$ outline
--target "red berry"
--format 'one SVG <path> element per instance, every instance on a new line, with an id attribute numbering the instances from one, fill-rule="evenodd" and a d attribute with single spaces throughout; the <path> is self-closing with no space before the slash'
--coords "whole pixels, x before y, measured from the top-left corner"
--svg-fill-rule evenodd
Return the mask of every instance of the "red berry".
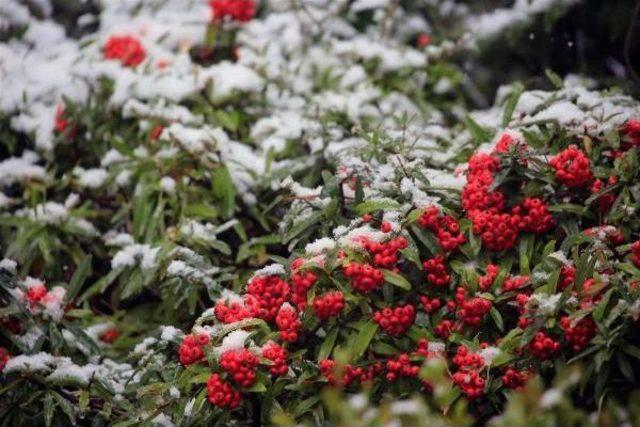
<path id="1" fill-rule="evenodd" d="M 373 318 L 373 319 L 388 335 L 396 336 L 404 334 L 414 322 L 416 314 L 414 305 L 406 304 L 408 305 L 402 305 L 392 308 L 387 308 L 375 312 Z"/>
<path id="2" fill-rule="evenodd" d="M 345 305 L 344 297 L 341 291 L 333 291 L 327 293 L 322 296 L 318 296 L 312 301 L 313 309 L 317 317 L 321 320 L 325 320 L 339 315 Z"/>
<path id="3" fill-rule="evenodd" d="M 214 373 L 209 378 L 206 385 L 209 401 L 215 406 L 225 409 L 234 409 L 238 407 L 242 400 L 240 393 L 236 390 L 218 374 Z"/>
<path id="4" fill-rule="evenodd" d="M 227 351 L 220 356 L 219 364 L 221 368 L 229 374 L 235 383 L 245 388 L 250 387 L 256 381 L 256 368 L 259 362 L 259 358 L 245 348 L 241 349 Z"/>
<path id="5" fill-rule="evenodd" d="M 111 36 L 104 46 L 104 58 L 118 60 L 125 66 L 130 67 L 136 67 L 145 60 L 146 53 L 139 40 L 133 36 L 127 35 L 121 36 Z"/>
<path id="6" fill-rule="evenodd" d="M 548 162 L 555 171 L 556 178 L 562 183 L 571 188 L 582 187 L 588 184 L 593 178 L 593 174 L 590 161 L 586 155 L 573 144 L 570 147 L 559 153 Z"/>

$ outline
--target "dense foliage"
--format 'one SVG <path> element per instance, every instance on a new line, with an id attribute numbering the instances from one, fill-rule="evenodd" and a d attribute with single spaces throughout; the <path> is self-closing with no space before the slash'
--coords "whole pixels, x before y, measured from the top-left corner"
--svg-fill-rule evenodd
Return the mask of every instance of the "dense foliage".
<path id="1" fill-rule="evenodd" d="M 558 24 L 582 5 L 578 0 L 517 0 L 508 4 L 434 1 L 251 0 L 74 2 L 8 0 L 0 4 L 0 154 L 0 398 L 1 425 L 428 425 L 636 425 L 640 418 L 640 103 L 617 87 L 604 89 L 590 76 L 546 74 L 543 81 L 527 78 L 527 65 L 499 74 L 498 68 L 516 55 L 524 37 L 558 33 Z M 485 70 L 500 76 L 493 106 L 486 105 L 496 78 Z M 628 90 L 630 79 L 612 80 Z"/>

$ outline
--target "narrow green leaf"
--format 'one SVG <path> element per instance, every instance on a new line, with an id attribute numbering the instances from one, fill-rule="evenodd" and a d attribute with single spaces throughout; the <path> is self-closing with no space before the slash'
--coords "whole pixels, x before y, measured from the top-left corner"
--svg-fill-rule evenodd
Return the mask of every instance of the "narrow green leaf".
<path id="1" fill-rule="evenodd" d="M 524 90 L 524 86 L 520 82 L 514 84 L 510 95 L 506 102 L 505 107 L 503 114 L 502 121 L 502 127 L 507 127 L 511 120 L 511 118 L 516 107 L 519 99 L 521 95 Z"/>
<path id="2" fill-rule="evenodd" d="M 323 342 L 320 347 L 318 353 L 317 360 L 320 361 L 329 357 L 334 347 L 339 330 L 338 325 L 329 331 L 329 333 L 325 337 Z"/>
<path id="3" fill-rule="evenodd" d="M 406 279 L 402 276 L 389 270 L 383 270 L 384 278 L 385 280 L 395 286 L 408 291 L 411 290 L 411 283 Z"/>
<path id="4" fill-rule="evenodd" d="M 359 331 L 351 346 L 351 354 L 354 360 L 360 358 L 364 353 L 368 347 L 371 341 L 375 335 L 378 328 L 377 324 L 371 321 L 369 321 L 362 326 Z"/>
<path id="5" fill-rule="evenodd" d="M 67 288 L 64 300 L 67 303 L 73 300 L 78 294 L 81 288 L 89 274 L 91 269 L 92 263 L 92 255 L 88 254 L 90 255 L 85 256 L 81 263 L 77 268 L 72 277 Z"/>
<path id="6" fill-rule="evenodd" d="M 46 393 L 44 397 L 44 416 L 45 424 L 47 427 L 51 426 L 54 410 L 53 398 L 51 394 L 52 393 Z"/>
<path id="7" fill-rule="evenodd" d="M 219 166 L 213 173 L 212 182 L 213 180 L 213 194 L 221 203 L 221 208 L 223 216 L 227 217 L 231 217 L 235 208 L 235 202 L 236 190 L 230 175 L 229 171 L 226 166 Z"/>
<path id="8" fill-rule="evenodd" d="M 557 89 L 561 89 L 564 87 L 564 83 L 561 77 L 550 69 L 545 69 L 545 74 L 546 76 L 549 80 Z"/>
<path id="9" fill-rule="evenodd" d="M 465 118 L 464 122 L 468 130 L 471 134 L 474 140 L 479 144 L 483 143 L 490 142 L 492 137 L 492 133 L 488 130 L 482 127 L 470 117 L 468 114 Z"/>

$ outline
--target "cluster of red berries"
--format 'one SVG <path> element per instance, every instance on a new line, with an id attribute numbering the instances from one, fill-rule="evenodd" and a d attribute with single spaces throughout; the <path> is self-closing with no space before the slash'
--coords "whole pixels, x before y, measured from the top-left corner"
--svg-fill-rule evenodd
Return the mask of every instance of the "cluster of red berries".
<path id="1" fill-rule="evenodd" d="M 537 234 L 541 234 L 546 232 L 554 226 L 554 220 L 548 210 L 548 206 L 545 202 L 538 198 L 526 198 L 521 206 L 514 207 L 512 214 L 520 219 L 519 229 L 526 232 L 532 232 Z"/>
<path id="2" fill-rule="evenodd" d="M 385 367 L 379 362 L 375 362 L 362 370 L 362 374 L 360 376 L 360 383 L 370 383 L 382 373 Z"/>
<path id="3" fill-rule="evenodd" d="M 560 343 L 549 336 L 544 332 L 541 331 L 536 333 L 533 339 L 529 344 L 528 348 L 532 355 L 536 358 L 540 360 L 546 360 L 552 358 L 560 349 Z"/>
<path id="4" fill-rule="evenodd" d="M 164 131 L 164 127 L 162 124 L 158 124 L 153 127 L 149 133 L 149 139 L 152 141 L 157 141 L 160 137 L 161 136 L 163 131 Z"/>
<path id="5" fill-rule="evenodd" d="M 474 369 L 478 369 L 482 368 L 485 364 L 484 360 L 480 354 L 471 352 L 467 346 L 461 345 L 456 349 L 456 355 L 452 358 L 452 362 L 456 365 L 461 369 L 467 370 Z"/>
<path id="6" fill-rule="evenodd" d="M 500 154 L 506 153 L 510 151 L 514 148 L 516 148 L 520 151 L 525 151 L 528 147 L 526 142 L 520 140 L 520 139 L 513 136 L 510 133 L 506 132 L 501 135 L 501 136 L 497 142 L 493 151 L 493 153 Z"/>
<path id="7" fill-rule="evenodd" d="M 564 337 L 566 342 L 570 344 L 575 352 L 578 352 L 585 348 L 591 340 L 596 335 L 596 325 L 591 316 L 585 317 L 574 323 L 568 316 L 566 316 L 560 319 L 560 325 L 565 334 Z"/>
<path id="8" fill-rule="evenodd" d="M 54 128 L 55 132 L 61 134 L 67 132 L 67 141 L 70 142 L 76 136 L 77 130 L 77 126 L 75 126 L 71 120 L 67 117 L 67 113 L 64 108 L 62 104 L 57 106 L 55 116 L 55 123 Z"/>
<path id="9" fill-rule="evenodd" d="M 396 336 L 404 334 L 411 326 L 415 322 L 416 312 L 414 305 L 406 304 L 391 308 L 388 307 L 375 312 L 372 319 L 389 335 Z"/>
<path id="10" fill-rule="evenodd" d="M 387 360 L 386 364 L 386 368 L 387 372 L 386 377 L 387 380 L 392 381 L 402 377 L 417 377 L 421 368 L 417 365 L 413 365 L 408 354 L 403 353 L 392 359 Z"/>
<path id="11" fill-rule="evenodd" d="M 202 348 L 210 342 L 210 338 L 208 334 L 203 333 L 199 334 L 194 334 L 186 335 L 179 347 L 179 358 L 181 363 L 185 366 L 193 364 L 204 358 L 204 352 Z"/>
<path id="12" fill-rule="evenodd" d="M 330 384 L 336 386 L 342 386 L 347 387 L 362 376 L 364 372 L 363 368 L 353 366 L 349 364 L 339 366 L 335 360 L 328 359 L 324 359 L 320 361 L 319 365 L 321 373 L 325 376 Z"/>
<path id="13" fill-rule="evenodd" d="M 339 315 L 345 306 L 345 302 L 343 293 L 339 291 L 332 291 L 320 296 L 316 296 L 314 299 L 312 304 L 314 312 L 320 320 L 325 320 Z"/>
<path id="14" fill-rule="evenodd" d="M 28 287 L 25 293 L 25 298 L 29 307 L 34 307 L 44 300 L 48 292 L 44 284 L 42 283 L 35 283 Z"/>
<path id="15" fill-rule="evenodd" d="M 435 326 L 434 330 L 437 336 L 442 337 L 440 338 L 446 339 L 450 336 L 453 329 L 453 323 L 452 321 L 447 319 L 443 319 Z"/>
<path id="16" fill-rule="evenodd" d="M 623 141 L 622 148 L 627 149 L 640 146 L 640 119 L 632 118 L 627 121 L 620 134 L 626 135 L 626 141 Z"/>
<path id="17" fill-rule="evenodd" d="M 512 368 L 507 368 L 501 378 L 503 385 L 508 388 L 519 390 L 523 388 L 526 382 L 529 377 L 529 373 L 525 371 L 518 371 Z"/>
<path id="18" fill-rule="evenodd" d="M 524 287 L 529 281 L 529 276 L 525 275 L 526 276 L 514 276 L 506 278 L 503 283 L 502 287 L 505 292 L 513 291 L 517 291 Z"/>
<path id="19" fill-rule="evenodd" d="M 485 248 L 497 252 L 514 247 L 517 241 L 520 223 L 520 217 L 506 213 L 497 213 L 489 210 L 481 211 L 478 210 L 474 211 L 470 211 L 468 215 L 472 222 L 474 234 L 479 235 Z"/>
<path id="20" fill-rule="evenodd" d="M 571 265 L 562 265 L 560 272 L 560 276 L 558 284 L 559 290 L 563 290 L 567 288 L 572 285 L 575 281 L 576 272 L 576 268 Z"/>
<path id="21" fill-rule="evenodd" d="M 477 327 L 481 324 L 484 317 L 491 309 L 493 303 L 485 298 L 477 297 L 462 300 L 458 302 L 459 308 L 457 312 L 458 318 L 465 324 L 473 327 Z"/>
<path id="22" fill-rule="evenodd" d="M 282 304 L 287 301 L 290 293 L 290 288 L 289 284 L 276 275 L 254 277 L 247 285 L 247 294 L 252 296 L 258 301 L 259 307 L 256 316 L 266 321 L 270 321 L 274 320 Z"/>
<path id="23" fill-rule="evenodd" d="M 10 354 L 6 348 L 2 347 L 0 347 L 0 371 L 1 373 L 4 369 L 7 363 L 10 359 Z"/>
<path id="24" fill-rule="evenodd" d="M 362 244 L 364 248 L 373 255 L 373 264 L 379 267 L 390 269 L 389 268 L 394 268 L 398 261 L 399 256 L 399 252 L 407 247 L 408 243 L 405 237 L 399 236 L 391 239 L 385 242 L 379 242 L 367 241 Z M 389 223 L 383 223 L 384 225 Z"/>
<path id="25" fill-rule="evenodd" d="M 590 161 L 583 151 L 579 150 L 575 145 L 572 145 L 559 153 L 549 161 L 549 165 L 555 170 L 555 175 L 558 180 L 569 188 L 573 188 L 586 186 L 593 178 L 593 174 Z"/>
<path id="26" fill-rule="evenodd" d="M 101 333 L 99 337 L 100 341 L 104 342 L 109 344 L 114 342 L 118 337 L 119 336 L 119 332 L 116 328 L 112 327 Z"/>
<path id="27" fill-rule="evenodd" d="M 242 302 L 233 302 L 229 303 L 223 300 L 218 300 L 214 307 L 214 314 L 219 321 L 226 324 L 233 323 L 245 319 L 254 317 L 259 309 L 259 302 L 253 295 L 245 295 Z"/>
<path id="28" fill-rule="evenodd" d="M 235 409 L 241 404 L 242 400 L 241 394 L 235 389 L 217 373 L 213 373 L 207 381 L 206 385 L 209 401 L 213 405 L 223 409 Z"/>
<path id="29" fill-rule="evenodd" d="M 454 217 L 449 215 L 441 215 L 439 208 L 432 206 L 424 210 L 418 220 L 420 226 L 433 232 L 443 250 L 449 252 L 454 250 L 465 242 L 466 238 L 460 231 L 460 226 Z"/>
<path id="30" fill-rule="evenodd" d="M 476 370 L 471 370 L 469 371 L 463 370 L 454 373 L 452 376 L 454 383 L 458 386 L 468 399 L 473 400 L 480 398 L 483 395 L 485 386 L 485 381 Z"/>
<path id="31" fill-rule="evenodd" d="M 493 173 L 499 168 L 500 163 L 497 157 L 482 153 L 479 153 L 472 156 L 468 162 L 468 169 L 467 184 L 463 190 L 462 195 L 462 206 L 468 212 L 477 210 L 482 211 L 489 210 L 495 212 L 503 211 L 505 200 L 504 194 L 498 191 L 490 190 L 494 180 Z"/>
<path id="32" fill-rule="evenodd" d="M 209 5 L 212 11 L 214 21 L 221 21 L 227 18 L 239 22 L 248 22 L 255 16 L 256 10 L 256 5 L 254 0 L 210 0 Z"/>
<path id="33" fill-rule="evenodd" d="M 440 255 L 435 257 L 428 259 L 423 262 L 423 267 L 426 273 L 426 278 L 428 283 L 437 287 L 445 287 L 449 285 L 451 281 L 451 276 L 449 273 L 444 256 Z"/>
<path id="34" fill-rule="evenodd" d="M 296 309 L 287 303 L 284 303 L 279 310 L 275 320 L 277 326 L 280 333 L 280 337 L 283 341 L 292 342 L 297 341 L 299 332 L 302 327 L 302 323 L 299 319 Z"/>
<path id="35" fill-rule="evenodd" d="M 529 310 L 528 310 L 527 306 L 530 296 L 525 293 L 517 293 L 515 299 L 515 300 L 519 308 L 520 314 L 517 325 L 520 328 L 524 330 L 533 323 L 533 319 L 530 316 Z"/>
<path id="36" fill-rule="evenodd" d="M 292 290 L 292 294 L 291 298 L 293 303 L 297 306 L 299 310 L 303 310 L 307 304 L 307 298 L 308 292 L 318 280 L 317 275 L 311 271 L 297 271 L 291 275 Z"/>
<path id="37" fill-rule="evenodd" d="M 272 375 L 276 376 L 280 376 L 286 374 L 288 370 L 287 357 L 288 359 L 288 353 L 286 349 L 274 342 L 269 342 L 262 347 L 262 357 L 272 362 L 272 365 L 269 366 L 269 370 Z"/>
<path id="38" fill-rule="evenodd" d="M 616 195 L 610 191 L 605 194 L 603 194 L 598 197 L 598 204 L 600 212 L 605 212 L 609 210 L 614 203 L 616 199 Z M 617 182 L 617 178 L 615 175 L 611 175 L 608 179 L 606 184 L 600 179 L 596 179 L 593 183 L 590 189 L 592 194 L 597 194 L 605 190 L 609 186 L 615 185 Z"/>
<path id="39" fill-rule="evenodd" d="M 468 167 L 467 183 L 462 194 L 462 204 L 472 222 L 474 234 L 479 235 L 485 248 L 494 251 L 500 251 L 511 248 L 515 245 L 520 232 L 544 233 L 553 227 L 554 221 L 545 202 L 538 198 L 526 198 L 522 204 L 514 207 L 509 211 L 505 205 L 505 194 L 493 188 L 494 182 L 494 174 L 500 167 L 499 154 L 509 151 L 514 144 L 521 144 L 509 134 L 503 134 L 492 154 L 479 153 L 469 158 Z"/>
<path id="40" fill-rule="evenodd" d="M 220 367 L 229 374 L 235 383 L 246 388 L 252 386 L 256 379 L 256 368 L 259 362 L 258 357 L 245 348 L 235 350 L 230 350 L 223 353 L 219 360 Z"/>
<path id="41" fill-rule="evenodd" d="M 492 286 L 499 273 L 499 266 L 494 264 L 488 264 L 486 270 L 486 274 L 479 277 L 478 281 L 478 285 L 481 290 L 486 291 Z"/>
<path id="42" fill-rule="evenodd" d="M 350 278 L 350 285 L 355 291 L 364 294 L 366 294 L 376 290 L 384 283 L 384 277 L 382 271 L 366 263 L 363 264 L 353 262 L 346 264 L 343 268 L 344 275 Z"/>
<path id="43" fill-rule="evenodd" d="M 430 314 L 438 310 L 442 306 L 442 302 L 439 298 L 435 297 L 431 298 L 422 294 L 420 297 L 420 301 L 422 305 L 423 309 L 426 313 Z"/>
<path id="44" fill-rule="evenodd" d="M 640 240 L 634 242 L 631 247 L 631 260 L 634 265 L 639 268 L 640 268 Z"/>
<path id="45" fill-rule="evenodd" d="M 142 63 L 146 57 L 146 53 L 140 41 L 136 38 L 130 35 L 124 35 L 120 36 L 111 36 L 104 45 L 104 57 L 107 59 L 119 60 L 124 66 L 131 67 L 135 67 Z"/>

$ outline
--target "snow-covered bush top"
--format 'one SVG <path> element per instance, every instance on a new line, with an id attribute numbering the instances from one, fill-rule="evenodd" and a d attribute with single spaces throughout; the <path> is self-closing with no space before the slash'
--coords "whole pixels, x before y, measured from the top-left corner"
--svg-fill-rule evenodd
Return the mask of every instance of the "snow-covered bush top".
<path id="1" fill-rule="evenodd" d="M 129 0 L 94 3 L 70 25 L 61 23 L 55 2 L 6 0 L 0 4 L 0 153 L 0 276 L 0 415 L 19 424 L 113 423 L 162 425 L 332 424 L 487 424 L 598 425 L 601 418 L 632 423 L 627 397 L 638 386 L 640 284 L 640 103 L 616 89 L 602 90 L 588 77 L 548 75 L 551 84 L 534 90 L 508 81 L 498 90 L 493 106 L 478 110 L 469 107 L 475 89 L 462 69 L 473 65 L 473 56 L 511 28 L 524 27 L 542 15 L 560 14 L 579 1 L 516 0 L 511 5 L 479 13 L 474 5 L 456 1 L 336 0 Z"/>

